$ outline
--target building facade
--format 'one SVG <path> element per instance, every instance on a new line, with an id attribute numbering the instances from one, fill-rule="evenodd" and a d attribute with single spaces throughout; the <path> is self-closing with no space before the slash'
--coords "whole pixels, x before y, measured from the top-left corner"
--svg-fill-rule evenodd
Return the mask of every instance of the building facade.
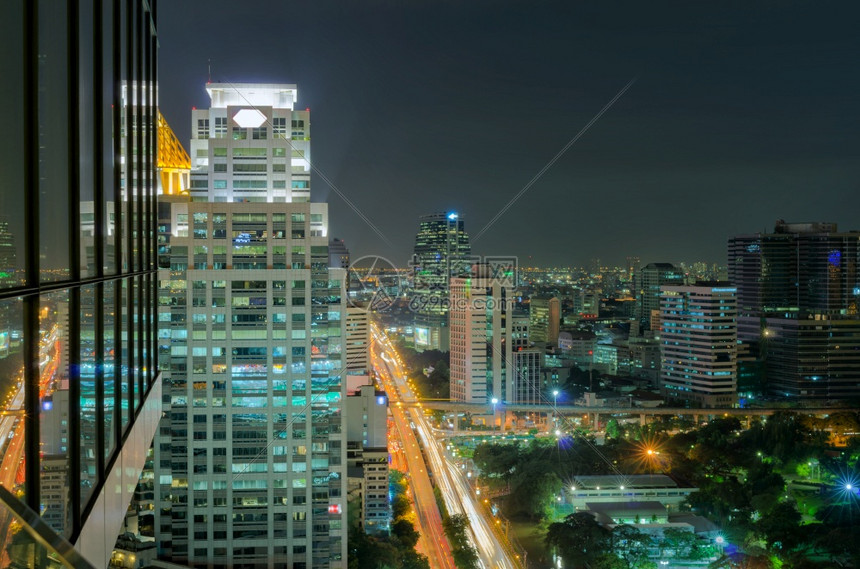
<path id="1" fill-rule="evenodd" d="M 650 263 L 639 271 L 636 281 L 636 316 L 640 323 L 640 327 L 643 331 L 653 329 L 652 322 L 652 315 L 658 315 L 660 311 L 660 300 L 661 288 L 665 285 L 684 285 L 684 276 L 681 270 L 669 263 Z"/>
<path id="2" fill-rule="evenodd" d="M 510 402 L 514 396 L 514 383 L 509 376 L 512 363 L 513 277 L 496 272 L 488 265 L 475 265 L 472 269 L 472 276 L 452 278 L 450 282 L 450 322 L 451 332 L 450 371 L 450 391 L 452 400 L 476 403 L 490 403 L 494 398 L 499 402 Z"/>
<path id="3" fill-rule="evenodd" d="M 346 309 L 345 336 L 345 350 L 346 358 L 345 363 L 347 378 L 347 391 L 353 391 L 357 386 L 369 383 L 370 369 L 369 353 L 371 340 L 370 335 L 370 315 L 366 306 L 349 306 Z"/>
<path id="4" fill-rule="evenodd" d="M 344 337 L 346 316 L 344 270 L 328 268 L 326 204 L 305 203 L 205 203 L 166 198 L 160 205 L 160 229 L 170 234 L 170 267 L 163 270 L 158 302 L 163 306 L 160 342 L 170 402 L 155 445 L 156 533 L 160 556 L 192 566 L 272 567 L 279 564 L 337 568 L 345 565 L 345 442 L 343 411 L 345 391 Z"/>
<path id="5" fill-rule="evenodd" d="M 153 2 L 58 3 L 12 0 L 4 3 L 0 29 L 0 66 L 7 83 L 0 95 L 8 119 L 1 147 L 5 162 L 0 172 L 0 210 L 4 215 L 0 236 L 0 351 L 3 355 L 0 390 L 5 402 L 1 424 L 0 523 L 4 558 L 11 566 L 48 566 L 46 541 L 32 548 L 34 532 L 54 533 L 75 547 L 58 553 L 69 565 L 106 567 L 161 412 L 161 383 L 156 358 L 155 152 L 157 136 L 157 29 Z M 48 527 L 35 528 L 14 513 L 28 510 L 42 516 Z"/>
<path id="6" fill-rule="evenodd" d="M 350 254 L 343 240 L 338 238 L 332 238 L 329 243 L 329 266 L 338 268 L 349 269 L 350 263 Z"/>
<path id="7" fill-rule="evenodd" d="M 360 523 L 366 533 L 387 535 L 390 528 L 392 514 L 389 502 L 388 431 L 388 398 L 385 392 L 378 391 L 371 385 L 363 385 L 357 392 L 349 394 L 346 399 L 347 423 L 347 459 L 351 502 L 353 497 L 357 498 L 361 508 Z"/>
<path id="8" fill-rule="evenodd" d="M 541 404 L 546 402 L 542 380 L 541 370 L 543 362 L 543 351 L 538 349 L 522 349 L 513 352 L 512 357 L 513 371 L 511 379 L 513 383 L 512 396 L 509 402 L 513 404 Z"/>
<path id="9" fill-rule="evenodd" d="M 835 222 L 789 223 L 779 220 L 772 233 L 760 233 L 736 236 L 729 240 L 729 278 L 738 288 L 739 336 L 762 367 L 764 389 L 772 395 L 794 398 L 833 399 L 860 396 L 860 352 L 858 345 L 860 285 L 860 231 L 839 232 Z"/>
<path id="10" fill-rule="evenodd" d="M 660 331 L 661 363 L 660 387 L 663 395 L 673 399 L 685 401 L 689 404 L 705 407 L 731 407 L 737 403 L 737 306 L 736 289 L 725 283 L 698 283 L 686 286 L 663 286 L 661 297 L 661 327 Z"/>
<path id="11" fill-rule="evenodd" d="M 536 296 L 530 299 L 529 308 L 530 324 L 529 328 L 531 341 L 535 343 L 541 343 L 555 345 L 558 343 L 561 319 L 561 307 L 559 299 L 555 297 Z"/>

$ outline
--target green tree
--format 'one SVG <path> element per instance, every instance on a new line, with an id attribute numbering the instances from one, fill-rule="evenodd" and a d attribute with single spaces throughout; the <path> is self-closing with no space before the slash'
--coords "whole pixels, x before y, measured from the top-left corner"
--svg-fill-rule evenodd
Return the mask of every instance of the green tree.
<path id="1" fill-rule="evenodd" d="M 597 556 L 589 565 L 590 569 L 627 569 L 625 562 L 616 555 L 612 553 L 604 553 Z"/>
<path id="2" fill-rule="evenodd" d="M 805 533 L 800 525 L 801 515 L 791 502 L 781 502 L 772 509 L 768 515 L 762 517 L 754 526 L 756 534 L 760 536 L 766 543 L 768 550 L 782 557 L 791 550 L 796 548 L 805 542 Z"/>
<path id="3" fill-rule="evenodd" d="M 584 512 L 579 512 L 568 515 L 562 522 L 550 523 L 545 539 L 547 545 L 554 548 L 562 558 L 565 564 L 574 567 L 582 567 L 589 565 L 608 549 L 610 542 L 610 532 L 597 523 L 591 514 Z"/>
<path id="4" fill-rule="evenodd" d="M 402 552 L 401 569 L 430 569 L 429 561 L 426 556 L 418 553 L 414 550 L 409 550 Z"/>
<path id="5" fill-rule="evenodd" d="M 395 521 L 391 527 L 391 533 L 402 545 L 405 548 L 411 549 L 415 547 L 419 538 L 419 533 L 411 522 L 403 517 Z"/>
<path id="6" fill-rule="evenodd" d="M 411 505 L 409 500 L 406 496 L 402 495 L 397 495 L 394 499 L 392 503 L 392 518 L 396 520 L 403 517 L 410 511 Z"/>
<path id="7" fill-rule="evenodd" d="M 651 537 L 632 525 L 623 524 L 615 527 L 611 533 L 611 539 L 613 552 L 624 562 L 624 566 L 628 569 L 639 568 L 648 558 L 648 549 L 653 541 Z"/>
<path id="8" fill-rule="evenodd" d="M 556 473 L 545 469 L 543 462 L 532 462 L 526 464 L 523 469 L 519 471 L 511 483 L 512 492 L 508 502 L 511 513 L 523 515 L 536 520 L 543 519 L 547 515 L 549 507 L 561 489 L 562 484 L 561 480 Z"/>
<path id="9" fill-rule="evenodd" d="M 616 439 L 621 436 L 621 432 L 617 419 L 612 418 L 607 421 L 605 429 L 605 433 L 607 438 L 611 438 Z"/>

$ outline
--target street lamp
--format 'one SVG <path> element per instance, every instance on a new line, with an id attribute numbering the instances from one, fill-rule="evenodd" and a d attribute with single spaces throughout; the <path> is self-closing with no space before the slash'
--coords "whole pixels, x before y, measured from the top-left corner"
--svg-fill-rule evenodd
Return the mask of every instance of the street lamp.
<path id="1" fill-rule="evenodd" d="M 558 389 L 554 389 L 552 393 L 554 398 L 553 411 L 554 424 L 557 426 L 558 421 L 557 412 L 557 398 L 559 394 L 559 390 Z"/>
<path id="2" fill-rule="evenodd" d="M 496 406 L 498 402 L 498 398 L 492 397 L 491 402 L 493 406 L 493 430 L 497 429 L 496 428 Z"/>

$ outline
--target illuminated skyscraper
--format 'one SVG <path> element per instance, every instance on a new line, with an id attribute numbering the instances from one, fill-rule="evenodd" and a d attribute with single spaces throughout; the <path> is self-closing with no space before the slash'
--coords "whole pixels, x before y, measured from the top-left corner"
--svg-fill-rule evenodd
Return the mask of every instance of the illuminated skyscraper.
<path id="1" fill-rule="evenodd" d="M 453 277 L 462 276 L 471 265 L 471 248 L 468 235 L 465 231 L 463 219 L 455 212 L 444 213 L 440 212 L 419 217 L 419 231 L 416 236 L 412 265 L 413 271 L 413 292 L 411 306 L 415 314 L 415 345 L 418 350 L 435 349 L 447 351 L 449 345 L 448 312 L 449 280 Z"/>
<path id="2" fill-rule="evenodd" d="M 305 187 L 291 192 L 289 183 L 307 176 L 307 160 L 291 164 L 289 144 L 300 141 L 307 151 L 306 131 L 274 130 L 290 120 L 295 86 L 238 85 L 233 95 L 209 85 L 214 109 L 194 113 L 192 126 L 197 128 L 206 115 L 219 130 L 197 131 L 191 148 L 208 148 L 210 163 L 198 162 L 192 173 L 192 197 L 164 196 L 159 206 L 159 236 L 164 248 L 159 301 L 163 307 L 160 346 L 170 404 L 155 445 L 156 530 L 160 556 L 197 567 L 271 568 L 275 567 L 338 568 L 346 566 L 346 455 L 344 411 L 346 360 L 345 270 L 329 267 L 328 205 L 309 202 Z M 212 183 L 205 191 L 194 187 L 194 180 Z M 246 123 L 247 112 L 258 118 Z M 220 179 L 227 191 L 213 184 Z"/>

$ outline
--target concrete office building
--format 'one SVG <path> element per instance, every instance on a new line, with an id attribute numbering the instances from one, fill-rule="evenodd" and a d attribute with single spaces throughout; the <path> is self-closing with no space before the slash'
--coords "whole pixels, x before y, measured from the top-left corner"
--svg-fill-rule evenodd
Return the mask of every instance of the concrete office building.
<path id="1" fill-rule="evenodd" d="M 367 533 L 387 534 L 391 521 L 391 510 L 388 498 L 389 492 L 388 481 L 389 477 L 387 428 L 388 400 L 386 392 L 378 391 L 370 384 L 361 387 L 357 393 L 349 395 L 346 399 L 348 454 L 347 459 L 351 498 L 355 496 L 360 500 L 362 526 Z"/>
<path id="2" fill-rule="evenodd" d="M 530 339 L 530 319 L 528 314 L 521 311 L 513 312 L 512 319 L 512 323 L 511 342 L 513 351 L 529 348 L 531 344 Z"/>
<path id="3" fill-rule="evenodd" d="M 472 277 L 453 277 L 450 282 L 450 325 L 451 329 L 450 380 L 451 400 L 475 403 L 490 403 L 494 398 L 499 402 L 508 402 L 514 399 L 514 383 L 511 379 L 508 367 L 512 361 L 513 276 L 495 271 L 490 265 L 480 264 L 472 267 Z"/>
<path id="4" fill-rule="evenodd" d="M 559 299 L 555 297 L 535 296 L 530 299 L 529 306 L 530 325 L 529 327 L 531 342 L 556 345 L 558 341 L 561 319 L 561 307 Z"/>
<path id="5" fill-rule="evenodd" d="M 685 401 L 694 406 L 709 407 L 731 407 L 737 402 L 737 308 L 736 289 L 725 283 L 700 283 L 695 285 L 677 286 L 663 286 L 661 297 L 661 324 L 660 335 L 661 357 L 660 387 L 663 395 L 673 399 Z"/>
<path id="6" fill-rule="evenodd" d="M 370 320 L 368 310 L 365 306 L 348 306 L 346 310 L 345 337 L 345 346 L 346 360 L 344 364 L 346 368 L 347 390 L 351 392 L 361 385 L 369 384 L 370 368 L 369 357 L 370 341 Z"/>
<path id="7" fill-rule="evenodd" d="M 511 381 L 513 382 L 511 399 L 508 401 L 513 404 L 537 404 L 546 403 L 542 380 L 541 370 L 544 356 L 542 349 L 521 349 L 513 352 Z"/>

